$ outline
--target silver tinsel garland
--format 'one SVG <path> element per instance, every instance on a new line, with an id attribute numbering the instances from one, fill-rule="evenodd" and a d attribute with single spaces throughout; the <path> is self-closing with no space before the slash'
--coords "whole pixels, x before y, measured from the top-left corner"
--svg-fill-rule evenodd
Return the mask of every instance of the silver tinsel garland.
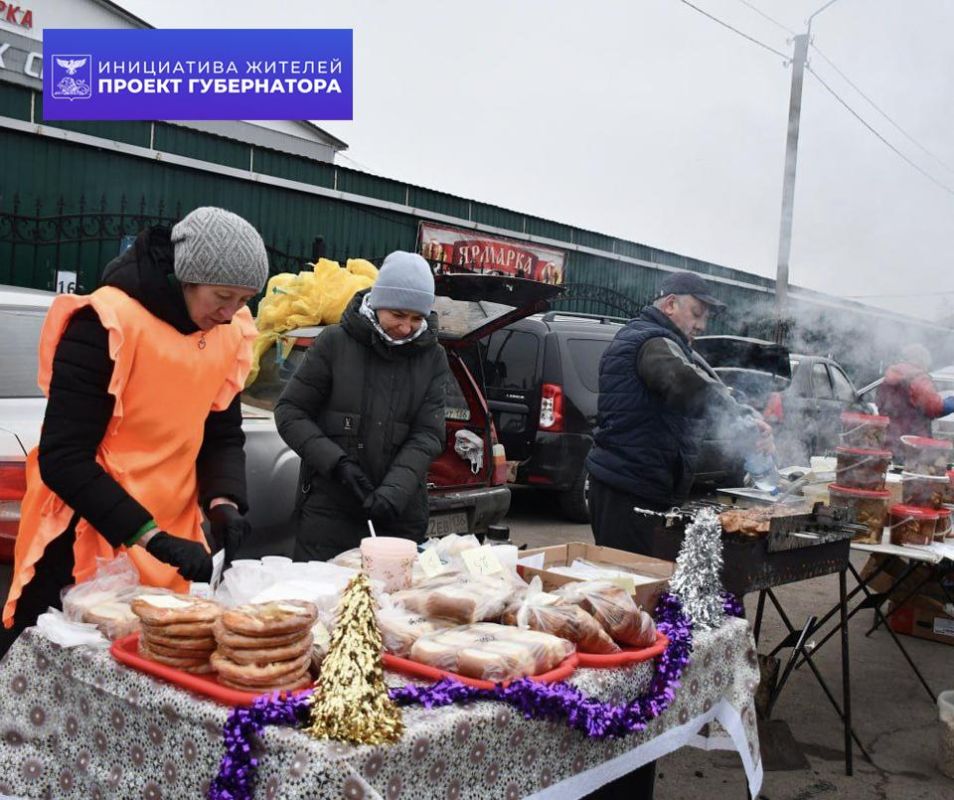
<path id="1" fill-rule="evenodd" d="M 670 582 L 671 590 L 678 597 L 697 630 L 718 628 L 725 621 L 724 600 L 724 589 L 721 578 L 723 559 L 722 531 L 718 516 L 713 509 L 702 509 L 685 531 L 684 540 L 677 559 L 675 572 Z"/>

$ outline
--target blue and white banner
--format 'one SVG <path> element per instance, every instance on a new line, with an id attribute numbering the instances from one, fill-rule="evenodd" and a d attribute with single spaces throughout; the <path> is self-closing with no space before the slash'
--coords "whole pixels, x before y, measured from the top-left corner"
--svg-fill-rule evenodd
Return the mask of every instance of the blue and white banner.
<path id="1" fill-rule="evenodd" d="M 44 118 L 50 120 L 352 120 L 353 107 L 353 31 L 345 29 L 321 30 L 279 29 L 258 30 L 174 29 L 163 30 L 93 29 L 45 29 L 44 34 Z"/>

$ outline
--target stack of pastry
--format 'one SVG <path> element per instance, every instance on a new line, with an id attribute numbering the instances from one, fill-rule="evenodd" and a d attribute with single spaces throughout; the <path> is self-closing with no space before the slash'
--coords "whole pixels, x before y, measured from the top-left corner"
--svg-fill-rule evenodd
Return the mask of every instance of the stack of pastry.
<path id="1" fill-rule="evenodd" d="M 211 665 L 217 673 L 219 683 L 227 687 L 247 692 L 257 693 L 304 688 L 311 683 L 309 671 L 313 649 L 312 627 L 317 620 L 317 607 L 310 602 L 291 600 L 239 606 L 225 611 L 216 622 L 214 628 L 216 648 L 211 657 Z"/>
<path id="2" fill-rule="evenodd" d="M 191 673 L 211 673 L 210 657 L 216 646 L 212 630 L 213 624 L 222 612 L 222 608 L 216 603 L 187 595 L 171 594 L 147 594 L 133 599 L 130 610 L 139 618 L 141 628 L 139 651 L 141 655 L 153 661 Z"/>

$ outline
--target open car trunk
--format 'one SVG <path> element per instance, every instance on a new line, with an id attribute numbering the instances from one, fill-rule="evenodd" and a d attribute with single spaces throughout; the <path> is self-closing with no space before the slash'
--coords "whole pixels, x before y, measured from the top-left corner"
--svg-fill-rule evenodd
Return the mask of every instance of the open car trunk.
<path id="1" fill-rule="evenodd" d="M 435 279 L 437 298 L 434 306 L 439 320 L 440 341 L 445 346 L 456 385 L 448 387 L 446 411 L 447 441 L 445 450 L 432 464 L 427 480 L 437 489 L 456 489 L 479 485 L 501 485 L 507 483 L 504 463 L 495 464 L 493 449 L 498 441 L 482 385 L 466 366 L 462 355 L 478 341 L 516 320 L 545 309 L 549 300 L 561 293 L 562 288 L 529 280 L 488 275 L 462 273 L 437 275 Z M 484 441 L 483 462 L 479 469 L 455 452 L 456 435 L 460 430 L 469 430 Z"/>
<path id="2" fill-rule="evenodd" d="M 745 337 L 715 335 L 698 337 L 693 342 L 693 348 L 712 368 L 723 382 L 734 390 L 739 400 L 761 410 L 772 393 L 783 391 L 790 385 L 792 378 L 791 358 L 787 347 L 769 341 Z"/>

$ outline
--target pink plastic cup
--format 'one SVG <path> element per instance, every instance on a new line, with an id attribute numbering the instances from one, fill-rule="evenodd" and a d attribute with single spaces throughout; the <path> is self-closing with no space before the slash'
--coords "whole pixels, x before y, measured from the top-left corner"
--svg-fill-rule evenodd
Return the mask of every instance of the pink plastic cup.
<path id="1" fill-rule="evenodd" d="M 363 571 L 373 580 L 382 581 L 386 592 L 400 591 L 411 587 L 413 565 L 417 555 L 417 546 L 413 540 L 395 537 L 368 537 L 361 540 L 360 547 Z"/>

